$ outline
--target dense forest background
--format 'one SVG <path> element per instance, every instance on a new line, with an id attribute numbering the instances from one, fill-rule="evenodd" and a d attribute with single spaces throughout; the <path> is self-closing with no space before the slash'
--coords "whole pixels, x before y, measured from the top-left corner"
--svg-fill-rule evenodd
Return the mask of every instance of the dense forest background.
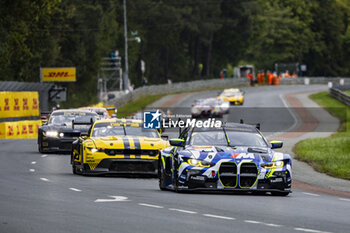
<path id="1" fill-rule="evenodd" d="M 221 69 L 242 64 L 253 64 L 258 69 L 273 69 L 275 63 L 288 63 L 297 62 L 308 66 L 308 76 L 350 76 L 350 0 L 127 0 L 128 36 L 132 37 L 131 33 L 136 31 L 141 39 L 141 43 L 129 42 L 129 73 L 131 81 L 136 87 L 142 85 L 140 66 L 141 59 L 146 62 L 146 75 L 149 84 L 166 83 L 169 78 L 174 82 L 179 81 L 211 78 L 218 77 Z M 77 83 L 69 85 L 72 100 L 85 103 L 90 102 L 96 98 L 97 75 L 102 57 L 108 57 L 111 51 L 118 49 L 123 58 L 124 52 L 123 15 L 123 0 L 2 0 L 0 4 L 0 64 L 1 80 L 32 81 L 39 82 L 39 67 L 56 67 L 70 66 L 77 67 Z"/>

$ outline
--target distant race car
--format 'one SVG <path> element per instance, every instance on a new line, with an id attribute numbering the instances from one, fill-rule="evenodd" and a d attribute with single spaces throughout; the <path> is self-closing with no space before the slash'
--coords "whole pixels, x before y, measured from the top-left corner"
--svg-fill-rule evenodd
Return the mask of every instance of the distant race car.
<path id="1" fill-rule="evenodd" d="M 243 105 L 244 101 L 244 92 L 236 88 L 229 88 L 231 89 L 226 89 L 216 98 L 223 100 L 223 101 L 227 101 L 231 103 L 233 105 Z"/>
<path id="2" fill-rule="evenodd" d="M 191 109 L 191 113 L 192 117 L 197 118 L 219 117 L 220 117 L 229 112 L 229 102 L 226 102 L 216 98 L 208 98 L 206 99 L 199 99 L 195 101 L 192 105 Z"/>
<path id="3" fill-rule="evenodd" d="M 69 109 L 65 110 L 56 110 L 51 113 L 49 118 L 46 123 L 39 127 L 38 134 L 38 148 L 39 152 L 43 153 L 50 152 L 70 152 L 71 150 L 72 142 L 78 138 L 82 133 L 87 133 L 91 123 L 99 119 L 99 117 L 97 113 L 86 110 Z"/>
<path id="4" fill-rule="evenodd" d="M 228 123 L 220 128 L 188 128 L 182 132 L 179 139 L 170 139 L 171 147 L 162 150 L 159 165 L 159 186 L 161 190 L 190 191 L 224 191 L 267 192 L 271 192 L 271 194 L 285 196 L 291 192 L 292 173 L 291 166 L 291 157 L 287 154 L 276 152 L 271 149 L 281 148 L 283 144 L 281 141 L 268 142 L 263 136 L 258 129 L 251 125 L 231 123 Z"/>
<path id="5" fill-rule="evenodd" d="M 72 170 L 74 174 L 86 174 L 90 175 L 95 174 L 149 174 L 156 175 L 158 167 L 158 159 L 160 150 L 169 146 L 169 142 L 162 139 L 157 130 L 153 129 L 142 129 L 142 121 L 129 119 L 109 119 L 95 122 L 92 126 L 86 137 L 81 137 L 73 143 L 71 154 L 71 160 Z"/>
<path id="6" fill-rule="evenodd" d="M 111 114 L 110 116 L 109 111 L 113 111 L 115 112 L 114 114 L 116 115 L 116 109 L 113 107 L 106 108 L 102 107 L 80 107 L 82 108 L 78 108 L 80 109 L 92 111 L 97 113 L 100 117 L 100 119 L 107 119 L 112 118 L 113 113 L 112 116 Z"/>

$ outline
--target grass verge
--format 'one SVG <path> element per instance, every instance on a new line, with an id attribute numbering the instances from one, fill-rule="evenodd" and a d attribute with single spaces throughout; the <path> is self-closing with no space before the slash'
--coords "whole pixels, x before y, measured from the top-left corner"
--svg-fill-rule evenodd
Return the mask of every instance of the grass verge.
<path id="1" fill-rule="evenodd" d="M 218 90 L 216 91 L 224 90 L 226 88 L 219 87 L 214 87 L 212 88 L 208 88 L 200 89 L 192 91 L 184 91 L 161 94 L 151 95 L 145 95 L 139 98 L 120 107 L 118 107 L 118 118 L 124 118 L 137 112 L 144 108 L 148 105 L 160 99 L 164 96 L 173 94 L 177 94 L 193 92 L 215 91 Z M 232 88 L 236 88 L 246 87 L 248 86 L 231 86 L 233 87 Z M 225 87 L 230 89 L 231 87 Z"/>
<path id="2" fill-rule="evenodd" d="M 158 100 L 167 94 L 158 94 L 156 95 L 145 95 L 118 108 L 118 118 L 124 118 L 131 114 L 135 113 L 146 107 L 148 105 Z"/>
<path id="3" fill-rule="evenodd" d="M 298 160 L 305 161 L 319 171 L 335 177 L 346 179 L 350 179 L 350 122 L 350 107 L 345 105 L 328 95 L 328 92 L 322 92 L 311 95 L 310 97 L 333 115 L 339 118 L 343 122 L 338 132 L 334 133 L 332 136 L 325 138 L 316 138 L 304 140 L 296 144 L 294 151 Z M 344 109 L 346 109 L 346 113 L 344 116 Z"/>

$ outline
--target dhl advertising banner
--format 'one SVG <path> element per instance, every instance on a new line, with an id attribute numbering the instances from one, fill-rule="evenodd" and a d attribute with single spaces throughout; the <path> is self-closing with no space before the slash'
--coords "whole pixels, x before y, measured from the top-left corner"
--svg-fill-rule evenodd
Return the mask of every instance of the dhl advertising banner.
<path id="1" fill-rule="evenodd" d="M 38 92 L 0 92 L 0 118 L 9 118 L 24 117 L 39 116 L 39 97 Z"/>
<path id="2" fill-rule="evenodd" d="M 0 139 L 34 139 L 38 137 L 38 129 L 42 124 L 41 120 L 31 120 L 33 121 L 28 120 L 28 121 L 5 122 L 0 123 Z"/>
<path id="3" fill-rule="evenodd" d="M 74 67 L 58 67 L 56 68 L 42 68 L 40 69 L 41 81 L 44 82 L 75 82 L 76 80 L 76 68 Z"/>

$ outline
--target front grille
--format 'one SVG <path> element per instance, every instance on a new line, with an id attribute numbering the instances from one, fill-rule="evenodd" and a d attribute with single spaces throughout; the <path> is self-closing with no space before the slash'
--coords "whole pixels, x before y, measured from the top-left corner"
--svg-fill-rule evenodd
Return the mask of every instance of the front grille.
<path id="1" fill-rule="evenodd" d="M 115 171 L 122 172 L 126 172 L 130 173 L 135 172 L 149 172 L 157 170 L 154 164 L 155 163 L 143 163 L 131 161 L 117 161 L 119 162 L 115 162 L 111 165 L 110 170 Z"/>
<path id="2" fill-rule="evenodd" d="M 239 186 L 242 188 L 250 188 L 253 186 L 257 179 L 258 175 L 258 170 L 256 164 L 252 163 L 242 163 L 240 169 L 240 177 Z"/>
<path id="3" fill-rule="evenodd" d="M 159 151 L 157 150 L 150 150 L 132 149 L 105 149 L 105 153 L 108 155 L 112 156 L 117 155 L 147 155 L 156 157 L 159 153 Z"/>
<path id="4" fill-rule="evenodd" d="M 221 164 L 219 170 L 219 178 L 223 186 L 228 187 L 236 187 L 237 183 L 237 165 L 234 163 L 225 162 Z"/>
<path id="5" fill-rule="evenodd" d="M 80 132 L 64 132 L 64 137 L 67 138 L 79 137 L 81 134 Z"/>

